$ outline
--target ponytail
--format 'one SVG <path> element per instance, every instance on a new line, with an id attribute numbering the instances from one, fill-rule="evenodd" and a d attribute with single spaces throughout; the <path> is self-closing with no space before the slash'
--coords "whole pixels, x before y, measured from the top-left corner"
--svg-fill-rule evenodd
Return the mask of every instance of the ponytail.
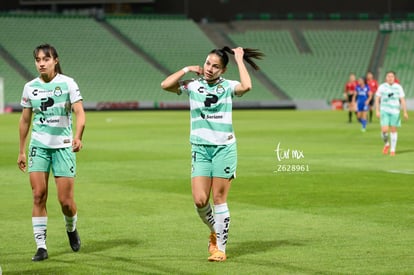
<path id="1" fill-rule="evenodd" d="M 261 60 L 263 58 L 264 54 L 257 49 L 247 48 L 243 48 L 244 53 L 243 58 L 246 62 L 252 66 L 255 70 L 260 70 L 260 68 L 252 59 L 252 58 Z M 224 67 L 226 67 L 228 63 L 229 60 L 227 55 L 226 52 L 230 54 L 234 55 L 233 51 L 230 47 L 226 46 L 221 49 L 216 49 L 211 51 L 210 53 L 214 53 L 218 55 L 222 60 Z"/>

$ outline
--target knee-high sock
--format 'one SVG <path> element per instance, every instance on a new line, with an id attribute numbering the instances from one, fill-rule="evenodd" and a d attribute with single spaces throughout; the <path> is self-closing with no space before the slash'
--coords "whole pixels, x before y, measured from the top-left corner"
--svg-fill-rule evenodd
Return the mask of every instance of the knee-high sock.
<path id="1" fill-rule="evenodd" d="M 389 137 L 387 132 L 381 132 L 381 136 L 383 140 L 385 145 L 389 144 L 388 143 L 388 139 Z"/>
<path id="2" fill-rule="evenodd" d="M 209 228 L 211 232 L 215 232 L 214 226 L 215 224 L 215 220 L 212 209 L 210 203 L 207 204 L 207 205 L 202 208 L 198 208 L 196 207 L 197 212 L 201 219 Z"/>
<path id="3" fill-rule="evenodd" d="M 38 249 L 40 248 L 47 249 L 46 245 L 47 227 L 47 217 L 32 217 L 32 221 L 34 236 L 35 241 Z"/>
<path id="4" fill-rule="evenodd" d="M 397 132 L 393 132 L 395 133 L 390 133 L 390 150 L 391 152 L 395 152 L 396 148 L 397 142 L 398 137 Z"/>
<path id="5" fill-rule="evenodd" d="M 363 128 L 365 129 L 367 124 L 367 120 L 365 119 L 361 119 L 361 123 Z"/>
<path id="6" fill-rule="evenodd" d="M 76 214 L 72 217 L 64 216 L 65 223 L 66 225 L 66 229 L 68 232 L 72 232 L 75 231 L 77 222 L 77 214 Z"/>
<path id="7" fill-rule="evenodd" d="M 216 221 L 215 228 L 217 236 L 217 245 L 219 250 L 225 252 L 228 237 L 230 222 L 230 213 L 228 208 L 227 203 L 222 203 L 224 204 L 215 205 L 214 209 L 215 211 L 215 219 Z"/>

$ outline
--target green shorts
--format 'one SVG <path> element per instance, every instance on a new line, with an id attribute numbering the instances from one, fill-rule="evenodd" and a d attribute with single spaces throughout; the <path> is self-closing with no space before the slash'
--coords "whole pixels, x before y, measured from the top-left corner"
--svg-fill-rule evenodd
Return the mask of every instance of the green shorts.
<path id="1" fill-rule="evenodd" d="M 56 149 L 50 149 L 30 146 L 29 151 L 28 172 L 45 172 L 49 173 L 51 168 L 55 177 L 75 177 L 76 173 L 76 156 L 71 147 L 62 148 Z"/>
<path id="2" fill-rule="evenodd" d="M 237 157 L 237 148 L 236 143 L 228 145 L 200 145 L 192 144 L 192 169 L 191 176 L 194 177 L 198 176 L 213 177 L 217 177 L 230 179 L 236 177 Z"/>
<path id="3" fill-rule="evenodd" d="M 385 112 L 380 112 L 380 122 L 381 126 L 391 126 L 400 127 L 401 125 L 400 113 L 396 114 L 393 114 Z"/>

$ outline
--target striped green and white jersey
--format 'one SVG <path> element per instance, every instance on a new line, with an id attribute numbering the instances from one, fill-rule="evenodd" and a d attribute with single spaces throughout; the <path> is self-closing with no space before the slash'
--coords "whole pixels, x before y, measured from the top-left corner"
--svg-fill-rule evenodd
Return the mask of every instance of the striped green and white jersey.
<path id="1" fill-rule="evenodd" d="M 180 90 L 188 94 L 190 103 L 191 128 L 190 141 L 192 144 L 205 145 L 224 145 L 236 142 L 232 124 L 232 99 L 235 95 L 234 90 L 236 86 L 239 82 L 221 78 L 214 84 L 209 84 L 202 78 L 186 81 L 180 81 Z"/>
<path id="2" fill-rule="evenodd" d="M 21 100 L 21 106 L 25 108 L 31 108 L 33 113 L 31 140 L 31 146 L 45 148 L 63 148 L 72 146 L 73 133 L 72 132 L 72 104 L 82 99 L 77 83 L 71 78 L 61 74 L 57 74 L 53 80 L 47 83 L 43 82 L 39 77 L 25 84 Z"/>
<path id="3" fill-rule="evenodd" d="M 403 89 L 401 85 L 397 83 L 395 83 L 391 85 L 387 83 L 382 83 L 379 87 L 376 93 L 376 97 L 380 97 L 380 111 L 392 114 L 399 114 L 400 110 L 400 98 L 404 98 L 405 94 Z"/>

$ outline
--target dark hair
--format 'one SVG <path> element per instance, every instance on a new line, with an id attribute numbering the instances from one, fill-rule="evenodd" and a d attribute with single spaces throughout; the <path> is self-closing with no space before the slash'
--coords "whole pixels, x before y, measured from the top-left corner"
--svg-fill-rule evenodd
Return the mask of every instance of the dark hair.
<path id="1" fill-rule="evenodd" d="M 52 45 L 48 44 L 41 44 L 34 49 L 33 54 L 34 58 L 36 59 L 38 55 L 39 51 L 43 51 L 44 55 L 48 57 L 53 57 L 54 59 L 58 59 L 58 54 L 56 50 Z M 55 66 L 55 71 L 60 74 L 62 74 L 62 70 L 58 61 L 57 64 Z"/>
<path id="2" fill-rule="evenodd" d="M 252 60 L 252 58 L 259 59 L 263 59 L 261 58 L 265 55 L 257 49 L 247 48 L 243 48 L 244 53 L 243 58 L 246 62 L 250 64 L 255 70 L 259 70 L 260 69 L 258 65 Z M 221 49 L 215 49 L 210 52 L 211 55 L 213 53 L 219 56 L 222 62 L 224 67 L 226 67 L 229 61 L 229 59 L 227 53 L 234 55 L 233 51 L 230 47 L 226 46 Z"/>

